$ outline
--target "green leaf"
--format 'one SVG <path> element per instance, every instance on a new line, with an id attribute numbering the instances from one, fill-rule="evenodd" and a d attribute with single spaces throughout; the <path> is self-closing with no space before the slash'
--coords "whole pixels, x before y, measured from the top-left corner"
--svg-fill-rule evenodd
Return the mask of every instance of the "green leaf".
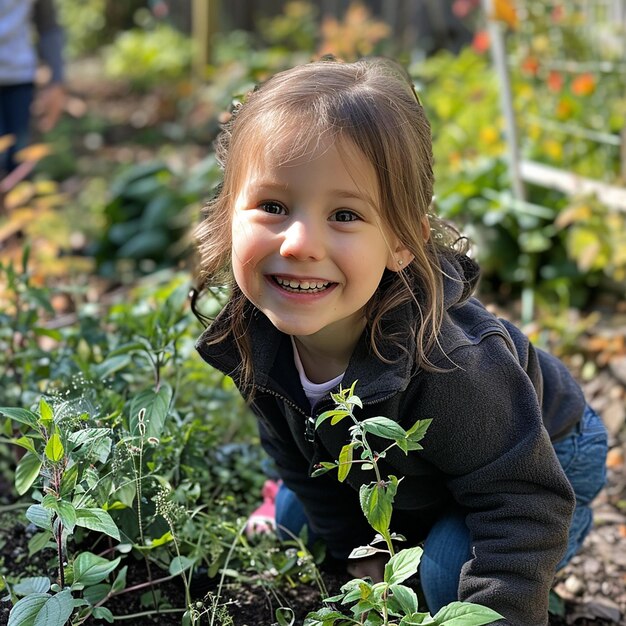
<path id="1" fill-rule="evenodd" d="M 160 537 L 152 540 L 150 545 L 154 548 L 162 546 L 172 542 L 174 538 L 170 530 L 168 530 Z"/>
<path id="2" fill-rule="evenodd" d="M 372 417 L 361 422 L 361 426 L 364 431 L 386 439 L 396 440 L 405 438 L 406 434 L 405 430 L 396 422 L 388 418 L 382 416 Z"/>
<path id="3" fill-rule="evenodd" d="M 24 495 L 30 488 L 39 475 L 42 466 L 42 462 L 37 455 L 30 452 L 27 452 L 18 463 L 15 474 L 15 483 L 16 489 L 19 495 Z"/>
<path id="4" fill-rule="evenodd" d="M 48 530 L 47 531 L 35 533 L 31 538 L 28 543 L 29 555 L 30 559 L 35 554 L 41 550 L 48 547 L 57 547 L 51 542 L 52 536 L 52 532 Z"/>
<path id="5" fill-rule="evenodd" d="M 493 610 L 478 604 L 459 602 L 454 602 L 444 607 L 433 616 L 434 623 L 438 626 L 480 626 L 491 623 L 504 617 Z"/>
<path id="6" fill-rule="evenodd" d="M 70 590 L 65 590 L 53 596 L 48 594 L 36 593 L 26 596 L 15 604 L 9 615 L 8 626 L 64 626 L 74 609 L 73 600 Z"/>
<path id="7" fill-rule="evenodd" d="M 64 626 L 72 613 L 74 609 L 74 605 L 72 596 L 70 590 L 64 590 L 50 597 L 42 607 L 35 620 L 33 626 Z"/>
<path id="8" fill-rule="evenodd" d="M 36 618 L 43 606 L 50 597 L 47 593 L 34 593 L 18 601 L 13 607 L 10 613 L 7 626 L 33 626 Z"/>
<path id="9" fill-rule="evenodd" d="M 361 507 L 370 525 L 375 530 L 385 536 L 388 535 L 392 511 L 393 500 L 397 491 L 397 487 L 398 481 L 396 477 L 390 476 L 390 483 L 371 483 L 368 485 L 362 485 L 360 489 L 360 501 Z"/>
<path id="10" fill-rule="evenodd" d="M 98 440 L 111 434 L 111 428 L 86 428 L 75 431 L 69 434 L 68 439 L 77 448 L 86 444 L 93 444 L 94 440 Z"/>
<path id="11" fill-rule="evenodd" d="M 76 525 L 82 527 L 101 532 L 119 541 L 120 535 L 118 528 L 108 512 L 99 508 L 81 508 L 76 511 Z"/>
<path id="12" fill-rule="evenodd" d="M 34 413 L 26 409 L 10 407 L 0 407 L 0 413 L 19 423 L 21 423 L 31 427 L 36 430 L 38 429 L 39 417 Z"/>
<path id="13" fill-rule="evenodd" d="M 426 419 L 424 420 L 417 420 L 406 432 L 406 438 L 411 442 L 415 443 L 421 440 L 425 435 L 433 419 Z"/>
<path id="14" fill-rule="evenodd" d="M 126 581 L 128 566 L 125 566 L 120 569 L 111 588 L 114 593 L 118 592 L 122 590 L 126 587 Z"/>
<path id="15" fill-rule="evenodd" d="M 322 423 L 328 419 L 331 419 L 331 424 L 334 425 L 343 419 L 351 414 L 349 411 L 340 409 L 334 409 L 322 413 L 318 417 L 316 421 L 315 428 L 317 429 Z"/>
<path id="16" fill-rule="evenodd" d="M 76 511 L 74 507 L 71 503 L 61 500 L 59 500 L 56 509 L 59 517 L 63 525 L 68 531 L 70 533 L 72 533 L 76 524 Z"/>
<path id="17" fill-rule="evenodd" d="M 172 395 L 172 388 L 164 384 L 158 392 L 149 389 L 141 392 L 132 399 L 130 410 L 130 430 L 133 435 L 141 435 L 139 424 L 139 413 L 141 409 L 145 409 L 144 419 L 145 431 L 145 437 L 161 437 L 162 431 L 169 408 Z"/>
<path id="18" fill-rule="evenodd" d="M 38 504 L 33 504 L 26 510 L 26 518 L 38 527 L 46 530 L 50 530 L 52 519 L 52 512 L 48 509 Z"/>
<path id="19" fill-rule="evenodd" d="M 57 510 L 57 497 L 54 495 L 49 493 L 44 496 L 41 502 L 42 506 L 47 509 L 51 509 L 55 511 Z"/>
<path id="20" fill-rule="evenodd" d="M 45 593 L 49 591 L 51 583 L 48 577 L 42 576 L 33 577 L 25 578 L 14 584 L 12 587 L 14 593 L 20 596 L 24 596 L 36 593 Z"/>
<path id="21" fill-rule="evenodd" d="M 337 463 L 325 462 L 321 462 L 319 467 L 312 472 L 311 476 L 314 477 L 320 476 L 337 467 Z"/>
<path id="22" fill-rule="evenodd" d="M 401 550 L 391 557 L 385 566 L 384 581 L 391 585 L 396 585 L 403 582 L 416 573 L 418 568 L 423 551 L 419 546 Z"/>
<path id="23" fill-rule="evenodd" d="M 63 335 L 59 330 L 53 329 L 49 329 L 40 327 L 36 327 L 33 329 L 35 335 L 39 337 L 43 336 L 51 338 L 58 342 L 62 341 Z"/>
<path id="24" fill-rule="evenodd" d="M 74 464 L 69 467 L 67 467 L 63 473 L 61 481 L 60 491 L 61 499 L 73 493 L 75 488 L 78 477 L 79 469 L 78 465 Z"/>
<path id="25" fill-rule="evenodd" d="M 393 584 L 389 586 L 389 590 L 392 595 L 392 599 L 399 609 L 397 612 L 400 614 L 407 615 L 417 612 L 418 608 L 418 600 L 417 595 L 414 590 L 406 586 Z"/>
<path id="26" fill-rule="evenodd" d="M 337 620 L 346 619 L 342 613 L 325 607 L 315 612 L 309 613 L 305 618 L 303 626 L 333 626 Z"/>
<path id="27" fill-rule="evenodd" d="M 41 398 L 39 404 L 40 416 L 40 420 L 47 429 L 54 420 L 54 415 L 52 407 L 48 404 L 44 398 Z"/>
<path id="28" fill-rule="evenodd" d="M 184 556 L 178 556 L 173 558 L 169 566 L 169 571 L 170 575 L 175 576 L 188 569 L 193 566 L 195 562 L 194 560 Z"/>
<path id="29" fill-rule="evenodd" d="M 114 373 L 124 368 L 131 363 L 131 357 L 127 354 L 119 354 L 121 355 L 113 356 L 109 355 L 107 359 L 97 365 L 93 369 L 95 374 L 100 380 L 104 380 L 111 376 Z"/>
<path id="30" fill-rule="evenodd" d="M 99 606 L 94 608 L 92 615 L 95 619 L 99 619 L 107 621 L 109 623 L 114 623 L 114 617 L 111 611 L 107 608 L 103 606 Z"/>
<path id="31" fill-rule="evenodd" d="M 45 447 L 45 454 L 48 459 L 53 462 L 57 462 L 64 458 L 64 448 L 60 437 L 57 433 L 53 433 L 50 437 Z"/>
<path id="32" fill-rule="evenodd" d="M 111 561 L 88 552 L 83 552 L 77 556 L 74 562 L 74 583 L 81 583 L 86 587 L 100 582 L 106 578 L 119 564 L 121 556 Z"/>
<path id="33" fill-rule="evenodd" d="M 355 443 L 351 443 L 343 446 L 339 456 L 338 467 L 338 479 L 341 483 L 346 479 L 352 466 L 353 455 L 353 451 Z"/>
<path id="34" fill-rule="evenodd" d="M 111 590 L 111 585 L 104 583 L 99 584 L 86 587 L 83 591 L 83 597 L 89 605 L 93 606 L 102 600 L 107 597 Z"/>
<path id="35" fill-rule="evenodd" d="M 34 454 L 38 454 L 34 446 L 34 442 L 32 438 L 23 436 L 12 440 L 14 444 L 24 448 L 28 451 Z"/>

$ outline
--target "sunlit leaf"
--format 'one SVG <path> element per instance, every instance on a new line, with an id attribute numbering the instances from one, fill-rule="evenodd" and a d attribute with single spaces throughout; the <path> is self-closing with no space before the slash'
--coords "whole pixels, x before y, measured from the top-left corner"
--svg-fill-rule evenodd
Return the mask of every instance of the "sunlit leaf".
<path id="1" fill-rule="evenodd" d="M 50 437 L 45 447 L 45 454 L 48 459 L 53 462 L 57 462 L 63 459 L 65 453 L 63 445 L 60 437 L 57 433 L 53 433 Z"/>
<path id="2" fill-rule="evenodd" d="M 480 626 L 491 623 L 504 617 L 492 609 L 477 604 L 457 602 L 454 602 L 445 606 L 438 612 L 433 617 L 435 624 L 445 626 Z"/>
<path id="3" fill-rule="evenodd" d="M 19 162 L 32 161 L 37 161 L 53 153 L 52 146 L 48 144 L 38 143 L 40 144 L 33 144 L 19 151 L 15 155 L 15 160 Z"/>
<path id="4" fill-rule="evenodd" d="M 42 462 L 37 455 L 31 452 L 27 452 L 18 463 L 15 473 L 15 483 L 16 489 L 19 495 L 23 495 L 28 491 L 39 475 L 42 466 Z"/>
<path id="5" fill-rule="evenodd" d="M 340 451 L 338 469 L 338 479 L 341 483 L 346 479 L 352 466 L 354 443 L 350 443 L 343 446 L 342 450 Z"/>
<path id="6" fill-rule="evenodd" d="M 401 550 L 394 555 L 385 565 L 384 580 L 389 584 L 398 584 L 403 582 L 416 573 L 418 568 L 423 551 L 421 547 L 414 547 Z"/>

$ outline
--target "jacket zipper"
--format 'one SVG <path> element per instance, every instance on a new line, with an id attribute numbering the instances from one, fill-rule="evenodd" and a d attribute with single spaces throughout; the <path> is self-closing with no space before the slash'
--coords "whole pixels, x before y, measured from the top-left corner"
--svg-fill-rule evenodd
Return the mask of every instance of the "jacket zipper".
<path id="1" fill-rule="evenodd" d="M 295 403 L 283 395 L 270 389 L 257 386 L 256 389 L 260 391 L 281 399 L 294 409 L 305 418 L 305 428 L 304 435 L 307 442 L 311 443 L 315 443 L 315 422 L 328 405 L 324 402 L 317 411 L 311 414 L 309 414 L 304 411 Z M 395 392 L 371 402 L 364 403 L 366 405 L 370 406 L 384 402 L 394 396 Z"/>

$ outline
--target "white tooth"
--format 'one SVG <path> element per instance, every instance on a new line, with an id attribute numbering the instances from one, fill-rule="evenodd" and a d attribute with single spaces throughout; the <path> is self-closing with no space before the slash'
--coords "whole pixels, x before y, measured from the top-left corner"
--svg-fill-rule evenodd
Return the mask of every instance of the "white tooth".
<path id="1" fill-rule="evenodd" d="M 288 284 L 289 284 L 289 286 L 293 288 L 297 288 L 299 285 L 299 283 L 298 282 L 294 280 L 290 280 Z"/>
<path id="2" fill-rule="evenodd" d="M 307 281 L 300 283 L 300 288 L 303 289 L 309 289 L 310 285 L 311 284 Z"/>

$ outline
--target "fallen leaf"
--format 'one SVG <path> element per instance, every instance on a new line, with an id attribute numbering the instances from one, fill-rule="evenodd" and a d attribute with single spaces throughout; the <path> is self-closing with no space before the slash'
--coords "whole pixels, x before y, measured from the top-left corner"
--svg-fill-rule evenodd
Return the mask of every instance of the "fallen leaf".
<path id="1" fill-rule="evenodd" d="M 13 145 L 15 142 L 15 135 L 11 134 L 8 134 L 0 136 L 0 152 L 3 152 Z"/>
<path id="2" fill-rule="evenodd" d="M 617 469 L 623 467 L 624 463 L 624 453 L 621 447 L 614 447 L 608 451 L 606 463 L 606 466 L 611 469 Z"/>
<path id="3" fill-rule="evenodd" d="M 53 153 L 51 146 L 48 144 L 34 144 L 17 152 L 15 156 L 15 160 L 20 162 L 31 161 L 37 161 Z"/>

